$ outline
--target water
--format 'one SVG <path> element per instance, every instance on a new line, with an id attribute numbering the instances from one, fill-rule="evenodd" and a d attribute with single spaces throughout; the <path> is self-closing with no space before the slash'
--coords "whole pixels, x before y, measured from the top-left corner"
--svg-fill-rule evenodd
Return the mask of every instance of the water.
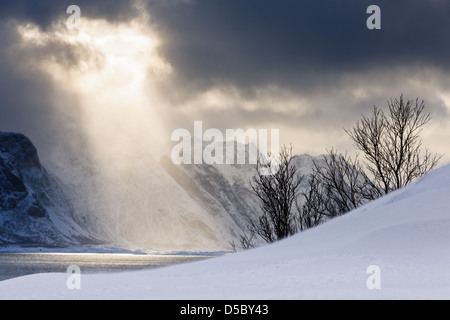
<path id="1" fill-rule="evenodd" d="M 212 256 L 186 255 L 150 255 L 128 254 L 94 253 L 10 253 L 2 252 L 0 255 L 0 281 L 30 274 L 52 272 L 60 272 L 65 273 L 70 265 L 77 265 L 80 269 L 82 273 L 94 273 L 117 272 L 148 269 L 183 263 L 191 262 L 208 258 Z"/>

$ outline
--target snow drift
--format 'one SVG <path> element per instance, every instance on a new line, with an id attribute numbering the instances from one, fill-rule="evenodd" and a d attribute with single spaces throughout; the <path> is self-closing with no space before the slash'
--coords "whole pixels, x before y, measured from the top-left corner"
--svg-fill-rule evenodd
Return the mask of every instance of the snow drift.
<path id="1" fill-rule="evenodd" d="M 450 198 L 450 164 L 428 174 L 416 183 L 363 206 L 351 212 L 284 240 L 267 246 L 194 263 L 163 268 L 157 270 L 96 275 L 81 274 L 81 290 L 69 290 L 66 286 L 67 274 L 37 274 L 4 281 L 0 283 L 0 298 L 17 299 L 41 298 L 48 299 L 276 299 L 450 299 Z M 373 275 L 370 266 L 377 266 L 379 271 L 379 289 L 369 289 L 368 282 Z"/>

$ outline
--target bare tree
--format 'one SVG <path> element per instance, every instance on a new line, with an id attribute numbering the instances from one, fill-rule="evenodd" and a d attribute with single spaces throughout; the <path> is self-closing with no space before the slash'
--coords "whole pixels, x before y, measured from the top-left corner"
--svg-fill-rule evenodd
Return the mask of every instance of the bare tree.
<path id="1" fill-rule="evenodd" d="M 326 198 L 324 192 L 324 187 L 318 175 L 311 174 L 309 178 L 308 184 L 308 188 L 301 193 L 303 196 L 304 201 L 301 205 L 296 201 L 296 206 L 298 214 L 298 229 L 301 231 L 311 228 L 318 225 L 323 222 L 326 212 L 327 214 L 326 202 Z"/>
<path id="2" fill-rule="evenodd" d="M 316 222 L 320 222 L 326 217 L 331 218 L 345 213 L 354 209 L 367 202 L 375 199 L 383 194 L 364 172 L 357 155 L 353 160 L 346 154 L 342 154 L 331 148 L 323 158 L 323 164 L 315 163 L 309 182 L 309 187 L 307 191 L 303 193 L 305 200 L 302 214 L 310 219 L 314 216 Z"/>
<path id="3" fill-rule="evenodd" d="M 278 166 L 272 175 L 263 175 L 260 170 L 262 163 L 257 164 L 257 173 L 251 185 L 254 192 L 261 201 L 261 214 L 256 221 L 247 226 L 252 236 L 241 236 L 241 245 L 247 248 L 253 246 L 253 237 L 256 233 L 267 242 L 273 242 L 303 230 L 316 226 L 326 220 L 346 213 L 393 190 L 403 187 L 433 169 L 442 156 L 430 153 L 427 149 L 423 149 L 420 134 L 423 128 L 431 119 L 430 114 L 424 114 L 425 103 L 417 99 L 404 101 L 402 94 L 399 99 L 388 101 L 389 112 L 386 114 L 375 106 L 371 115 L 362 117 L 351 130 L 344 130 L 353 141 L 357 150 L 361 151 L 367 161 L 363 163 L 358 160 L 358 155 L 353 159 L 346 154 L 342 154 L 333 149 L 329 150 L 322 163 L 315 162 L 313 171 L 308 180 L 308 188 L 300 192 L 300 184 L 304 177 L 300 175 L 292 161 L 292 148 L 283 147 L 277 163 L 270 162 L 266 165 L 270 170 L 272 165 Z M 300 194 L 303 199 L 302 203 L 298 203 Z"/>
<path id="4" fill-rule="evenodd" d="M 277 163 L 269 162 L 268 166 L 277 166 L 272 175 L 263 175 L 259 169 L 262 164 L 258 163 L 256 167 L 257 174 L 253 179 L 251 186 L 254 192 L 261 201 L 261 209 L 262 213 L 257 223 L 252 223 L 249 227 L 250 231 L 258 235 L 267 242 L 272 242 L 282 239 L 297 232 L 297 227 L 295 218 L 294 205 L 296 200 L 299 195 L 299 187 L 303 177 L 298 174 L 297 169 L 292 162 L 292 146 L 288 149 L 285 145 L 281 150 L 278 158 Z"/>
<path id="5" fill-rule="evenodd" d="M 256 247 L 256 245 L 254 241 L 255 233 L 250 231 L 250 234 L 244 233 L 240 235 L 240 244 L 243 249 L 248 249 Z"/>
<path id="6" fill-rule="evenodd" d="M 423 149 L 420 134 L 423 128 L 431 119 L 430 114 L 424 114 L 425 103 L 417 99 L 404 101 L 402 94 L 399 99 L 388 101 L 389 112 L 387 115 L 375 106 L 371 116 L 363 116 L 351 130 L 344 130 L 354 142 L 356 148 L 362 152 L 368 162 L 367 169 L 373 176 L 374 183 L 385 193 L 402 187 L 422 176 L 434 168 L 442 156 L 429 153 L 428 149 Z"/>

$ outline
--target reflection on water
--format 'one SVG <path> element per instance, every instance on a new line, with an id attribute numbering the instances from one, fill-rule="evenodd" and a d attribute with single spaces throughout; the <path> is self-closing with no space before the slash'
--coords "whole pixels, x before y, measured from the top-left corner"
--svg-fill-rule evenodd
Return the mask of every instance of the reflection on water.
<path id="1" fill-rule="evenodd" d="M 76 265 L 80 267 L 82 273 L 116 272 L 147 269 L 194 261 L 209 258 L 212 256 L 186 255 L 151 255 L 129 254 L 91 253 L 12 253 L 0 252 L 0 281 L 29 274 L 49 272 L 61 272 L 65 273 L 70 265 Z"/>

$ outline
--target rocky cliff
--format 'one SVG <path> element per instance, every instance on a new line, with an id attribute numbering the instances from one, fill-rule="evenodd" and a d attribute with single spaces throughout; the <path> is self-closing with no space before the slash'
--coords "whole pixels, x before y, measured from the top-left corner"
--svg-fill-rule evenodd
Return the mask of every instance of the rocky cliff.
<path id="1" fill-rule="evenodd" d="M 8 133 L 0 132 L 0 245 L 53 246 L 65 246 L 99 242 L 98 238 L 94 236 L 92 225 L 84 218 L 77 216 L 73 210 L 71 203 L 58 181 L 47 172 L 40 162 L 37 150 L 29 139 L 20 133 Z"/>

